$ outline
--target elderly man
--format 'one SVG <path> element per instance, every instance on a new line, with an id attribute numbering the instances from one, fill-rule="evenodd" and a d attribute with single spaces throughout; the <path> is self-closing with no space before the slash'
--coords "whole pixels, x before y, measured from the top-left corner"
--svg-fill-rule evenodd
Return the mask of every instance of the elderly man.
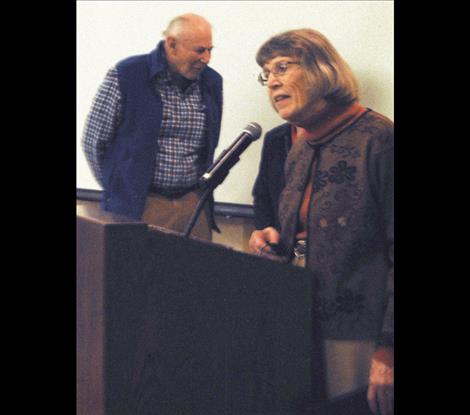
<path id="1" fill-rule="evenodd" d="M 211 26 L 203 17 L 193 14 L 186 14 L 174 18 L 163 33 L 165 37 L 150 54 L 132 56 L 119 62 L 109 70 L 97 93 L 85 126 L 82 144 L 87 160 L 96 179 L 104 189 L 102 208 L 107 211 L 182 232 L 185 228 L 200 197 L 196 184 L 202 173 L 212 162 L 219 137 L 222 111 L 222 77 L 208 66 L 213 46 Z M 193 236 L 211 240 L 211 228 L 217 229 L 213 217 L 213 198 L 193 228 Z"/>

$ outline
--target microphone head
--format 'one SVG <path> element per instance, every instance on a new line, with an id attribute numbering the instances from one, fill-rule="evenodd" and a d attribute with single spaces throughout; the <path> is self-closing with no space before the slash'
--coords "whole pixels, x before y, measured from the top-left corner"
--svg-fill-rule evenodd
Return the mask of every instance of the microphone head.
<path id="1" fill-rule="evenodd" d="M 245 127 L 244 132 L 248 133 L 252 138 L 253 141 L 257 139 L 261 136 L 262 130 L 261 126 L 257 123 L 255 122 L 251 122 Z"/>

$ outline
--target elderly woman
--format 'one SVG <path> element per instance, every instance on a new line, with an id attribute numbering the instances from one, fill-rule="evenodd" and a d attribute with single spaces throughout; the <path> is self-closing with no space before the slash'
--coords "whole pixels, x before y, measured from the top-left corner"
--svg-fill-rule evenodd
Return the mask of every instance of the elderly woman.
<path id="1" fill-rule="evenodd" d="M 321 322 L 326 366 L 326 384 L 329 399 L 364 390 L 356 409 L 350 407 L 344 412 L 351 415 L 368 412 L 367 403 L 374 414 L 392 414 L 394 382 L 393 367 L 393 229 L 393 183 L 394 151 L 393 122 L 359 103 L 357 82 L 350 68 L 326 38 L 314 29 L 298 29 L 276 35 L 263 44 L 257 54 L 256 59 L 262 70 L 258 81 L 267 88 L 272 107 L 286 123 L 266 133 L 259 175 L 253 188 L 258 229 L 251 235 L 250 246 L 254 251 L 269 257 L 276 254 L 296 265 L 307 267 L 319 282 L 319 290 L 317 294 L 318 314 Z"/>

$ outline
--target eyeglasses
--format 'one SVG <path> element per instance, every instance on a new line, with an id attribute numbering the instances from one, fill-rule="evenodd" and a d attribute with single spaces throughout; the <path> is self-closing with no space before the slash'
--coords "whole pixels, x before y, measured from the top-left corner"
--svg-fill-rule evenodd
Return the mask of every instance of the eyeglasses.
<path id="1" fill-rule="evenodd" d="M 300 64 L 300 62 L 286 61 L 280 61 L 282 62 L 277 62 L 274 66 L 271 71 L 264 70 L 259 74 L 258 79 L 258 83 L 259 81 L 262 86 L 265 86 L 268 80 L 270 73 L 277 77 L 285 75 L 289 67 L 289 65 L 296 64 Z"/>

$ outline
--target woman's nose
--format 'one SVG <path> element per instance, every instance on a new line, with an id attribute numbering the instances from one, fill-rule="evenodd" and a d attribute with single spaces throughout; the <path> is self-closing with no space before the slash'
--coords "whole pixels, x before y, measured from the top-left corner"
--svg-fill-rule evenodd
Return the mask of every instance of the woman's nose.
<path id="1" fill-rule="evenodd" d="M 268 74 L 268 78 L 266 84 L 268 88 L 273 88 L 281 84 L 278 77 L 271 72 Z"/>

